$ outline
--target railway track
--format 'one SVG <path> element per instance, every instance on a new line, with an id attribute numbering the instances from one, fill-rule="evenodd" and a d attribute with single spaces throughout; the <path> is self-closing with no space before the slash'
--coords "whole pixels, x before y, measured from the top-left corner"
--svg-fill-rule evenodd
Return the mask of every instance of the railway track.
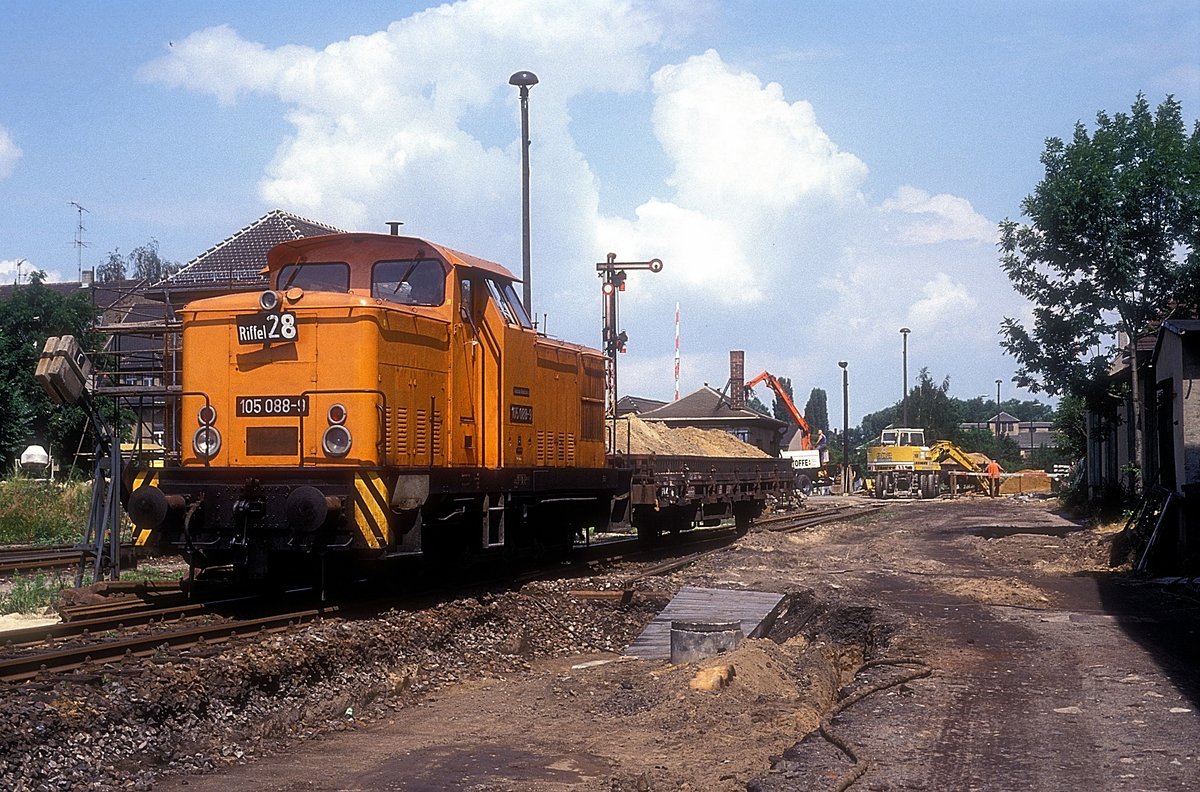
<path id="1" fill-rule="evenodd" d="M 0 548 L 0 576 L 9 576 L 23 572 L 65 569 L 73 569 L 80 564 L 81 552 L 72 545 L 41 546 L 29 546 Z"/>
<path id="2" fill-rule="evenodd" d="M 761 529 L 787 533 L 796 532 L 812 526 L 852 516 L 856 517 L 876 511 L 884 507 L 884 504 L 872 503 L 867 505 L 851 504 L 841 505 L 811 512 L 802 512 L 798 514 L 790 514 L 758 521 L 756 525 Z"/>
<path id="3" fill-rule="evenodd" d="M 83 672 L 109 661 L 151 656 L 168 648 L 176 651 L 190 647 L 222 643 L 240 635 L 269 633 L 294 628 L 297 624 L 327 617 L 337 612 L 337 606 L 277 614 L 253 619 L 234 619 L 218 624 L 192 624 L 165 632 L 123 637 L 89 643 L 76 643 L 60 648 L 28 653 L 0 659 L 0 680 L 8 682 L 25 682 L 36 679 L 42 673 L 77 671 Z"/>
<path id="4" fill-rule="evenodd" d="M 82 554 L 81 548 L 77 545 L 60 544 L 40 546 L 32 545 L 0 547 L 0 577 L 6 577 L 21 573 L 61 570 L 73 570 L 79 567 Z M 121 546 L 122 566 L 128 565 L 134 554 L 134 546 L 126 544 Z"/>
<path id="5" fill-rule="evenodd" d="M 588 598 L 620 600 L 625 603 L 632 601 L 637 583 L 648 578 L 670 573 L 694 563 L 728 545 L 731 541 L 726 537 L 709 536 L 702 539 L 695 544 L 712 546 L 650 567 L 626 579 L 622 588 L 608 591 L 573 591 L 573 595 Z M 882 508 L 883 504 L 872 504 L 866 507 L 847 504 L 817 511 L 786 514 L 754 522 L 754 529 L 788 533 L 797 532 L 816 525 L 870 513 Z M 635 554 L 625 559 L 633 561 Z M 740 535 L 733 532 L 734 537 Z"/>
<path id="6" fill-rule="evenodd" d="M 0 681 L 12 683 L 36 682 L 40 676 L 73 671 L 84 673 L 115 661 L 150 656 L 168 649 L 176 653 L 191 647 L 219 644 L 243 636 L 277 632 L 304 623 L 341 614 L 344 606 L 334 604 L 261 615 L 265 602 L 249 594 L 199 602 L 189 601 L 177 584 L 145 583 L 137 584 L 111 584 L 120 594 L 111 602 L 66 608 L 63 623 L 4 632 L 0 639 Z M 730 527 L 683 533 L 649 549 L 634 540 L 613 540 L 578 549 L 580 566 L 616 561 L 643 563 L 658 555 L 685 550 L 692 552 L 653 565 L 627 578 L 622 589 L 602 592 L 574 592 L 579 595 L 631 601 L 638 581 L 680 569 L 735 542 L 740 533 Z M 755 529 L 790 532 L 882 508 L 873 504 L 869 507 L 843 506 L 770 518 L 757 522 Z M 565 571 L 541 570 L 507 579 L 518 584 Z M 258 609 L 254 617 L 234 615 L 239 609 Z M 149 627 L 133 635 L 126 634 L 134 627 Z"/>

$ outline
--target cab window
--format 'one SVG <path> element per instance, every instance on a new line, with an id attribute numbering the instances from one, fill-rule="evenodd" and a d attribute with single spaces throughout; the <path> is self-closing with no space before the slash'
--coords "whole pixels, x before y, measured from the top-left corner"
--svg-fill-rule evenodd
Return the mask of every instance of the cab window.
<path id="1" fill-rule="evenodd" d="M 532 323 L 519 296 L 517 295 L 512 282 L 505 282 L 502 287 L 502 292 L 512 309 L 514 314 L 517 318 L 519 324 L 526 329 L 532 329 Z"/>
<path id="2" fill-rule="evenodd" d="M 507 302 L 503 297 L 496 282 L 489 278 L 486 281 L 487 288 L 491 298 L 501 313 L 508 324 L 517 324 L 516 319 L 510 307 Z"/>
<path id="3" fill-rule="evenodd" d="M 533 327 L 518 296 L 514 290 L 511 282 L 499 282 L 487 277 L 486 282 L 489 293 L 491 297 L 504 317 L 507 323 L 520 326 L 527 329 Z"/>
<path id="4" fill-rule="evenodd" d="M 349 289 L 349 265 L 341 262 L 303 262 L 298 264 L 288 264 L 280 269 L 276 278 L 276 287 L 282 291 L 295 286 L 308 291 L 328 291 L 346 293 Z"/>
<path id="5" fill-rule="evenodd" d="M 401 304 L 435 306 L 443 304 L 445 297 L 445 271 L 441 262 L 435 259 L 377 261 L 373 268 L 371 293 L 373 297 Z"/>

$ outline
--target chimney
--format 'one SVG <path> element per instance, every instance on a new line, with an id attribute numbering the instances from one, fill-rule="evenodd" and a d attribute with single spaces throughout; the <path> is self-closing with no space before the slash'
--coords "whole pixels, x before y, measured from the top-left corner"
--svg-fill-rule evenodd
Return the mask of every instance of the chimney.
<path id="1" fill-rule="evenodd" d="M 744 351 L 735 350 L 730 352 L 730 398 L 731 406 L 735 409 L 743 409 L 746 403 L 744 377 Z"/>

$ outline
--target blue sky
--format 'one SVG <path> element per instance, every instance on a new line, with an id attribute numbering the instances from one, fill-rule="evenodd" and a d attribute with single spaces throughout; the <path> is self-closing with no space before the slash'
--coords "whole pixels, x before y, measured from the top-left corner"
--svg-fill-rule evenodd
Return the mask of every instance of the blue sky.
<path id="1" fill-rule="evenodd" d="M 520 269 L 519 113 L 509 74 L 525 68 L 540 76 L 530 99 L 534 307 L 552 335 L 595 345 L 599 336 L 599 285 L 593 266 L 612 250 L 622 261 L 662 257 L 664 272 L 634 274 L 621 306 L 630 351 L 620 359 L 622 392 L 665 399 L 673 394 L 674 304 L 682 306 L 682 392 L 726 381 L 728 349 L 745 349 L 748 375 L 764 369 L 792 379 L 801 403 L 813 386 L 827 389 L 831 414 L 841 413 L 839 358 L 850 361 L 850 420 L 897 401 L 901 393 L 900 326 L 909 326 L 909 378 L 924 365 L 958 397 L 993 396 L 998 377 L 1005 397 L 1032 397 L 1009 384 L 1014 367 L 999 346 L 999 322 L 1028 313 L 998 268 L 994 229 L 1037 184 L 1045 137 L 1070 135 L 1075 122 L 1128 109 L 1140 90 L 1156 105 L 1169 93 L 1181 100 L 1189 126 L 1200 111 L 1200 4 L 1193 2 L 759 2 L 471 0 L 440 6 L 403 2 L 103 2 L 0 1 L 0 279 L 38 267 L 60 281 L 77 277 L 74 201 L 86 207 L 83 267 L 156 238 L 165 257 L 185 262 L 275 207 L 351 230 L 384 230 L 384 220 L 404 219 L 407 231 Z"/>

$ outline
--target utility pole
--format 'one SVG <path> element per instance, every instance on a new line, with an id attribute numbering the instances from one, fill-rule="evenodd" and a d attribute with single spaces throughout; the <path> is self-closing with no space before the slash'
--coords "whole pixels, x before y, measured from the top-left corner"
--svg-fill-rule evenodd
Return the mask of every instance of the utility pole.
<path id="1" fill-rule="evenodd" d="M 902 426 L 909 427 L 909 418 L 907 398 L 908 394 L 907 361 L 907 340 L 908 336 L 911 331 L 908 327 L 902 327 L 899 331 L 902 335 L 903 342 L 902 355 L 903 385 L 902 410 L 903 421 Z"/>

